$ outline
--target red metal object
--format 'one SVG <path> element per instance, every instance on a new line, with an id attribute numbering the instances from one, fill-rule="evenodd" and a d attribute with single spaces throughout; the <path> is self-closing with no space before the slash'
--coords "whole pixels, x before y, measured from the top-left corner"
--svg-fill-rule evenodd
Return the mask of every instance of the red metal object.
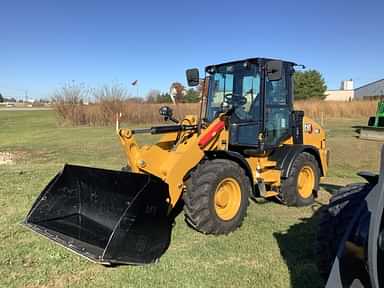
<path id="1" fill-rule="evenodd" d="M 220 121 L 207 130 L 198 143 L 198 144 L 200 148 L 204 148 L 220 131 L 224 129 L 225 126 L 224 121 Z"/>

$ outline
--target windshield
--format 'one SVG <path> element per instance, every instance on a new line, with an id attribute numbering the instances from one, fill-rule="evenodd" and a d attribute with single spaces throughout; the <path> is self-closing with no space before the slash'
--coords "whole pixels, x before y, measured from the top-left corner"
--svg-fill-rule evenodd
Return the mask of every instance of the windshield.
<path id="1" fill-rule="evenodd" d="M 245 66 L 243 61 L 242 63 L 228 64 L 216 66 L 211 74 L 210 86 L 208 98 L 206 119 L 210 122 L 216 118 L 222 111 L 223 103 L 231 105 L 234 110 L 234 116 L 240 121 L 254 121 L 258 120 L 260 105 L 259 101 L 260 87 L 260 75 L 258 65 L 254 64 L 249 64 Z"/>

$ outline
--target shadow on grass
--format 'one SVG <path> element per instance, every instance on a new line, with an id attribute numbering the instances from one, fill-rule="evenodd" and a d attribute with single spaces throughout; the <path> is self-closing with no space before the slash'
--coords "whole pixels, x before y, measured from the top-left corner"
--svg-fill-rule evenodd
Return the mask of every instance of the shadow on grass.
<path id="1" fill-rule="evenodd" d="M 336 191 L 343 187 L 344 186 L 338 185 L 336 185 L 327 183 L 324 183 L 320 184 L 320 187 L 324 189 L 326 191 L 333 195 Z"/>
<path id="2" fill-rule="evenodd" d="M 319 287 L 324 287 L 324 284 L 321 278 L 316 265 L 316 257 L 314 249 L 314 245 L 316 237 L 316 233 L 318 222 L 318 214 L 316 211 L 312 217 L 301 219 L 301 222 L 293 225 L 285 232 L 277 232 L 273 234 L 279 246 L 281 254 L 288 268 L 290 276 L 290 287 L 299 288 L 305 288 L 310 287 L 314 288 Z"/>

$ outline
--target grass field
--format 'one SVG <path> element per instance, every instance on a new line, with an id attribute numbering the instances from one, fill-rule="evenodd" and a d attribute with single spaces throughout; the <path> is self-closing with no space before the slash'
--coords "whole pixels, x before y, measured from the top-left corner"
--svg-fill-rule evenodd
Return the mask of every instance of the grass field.
<path id="1" fill-rule="evenodd" d="M 0 152 L 10 152 L 13 158 L 13 164 L 0 165 L 0 287 L 321 287 L 312 246 L 315 235 L 316 217 L 311 216 L 338 186 L 361 180 L 354 175 L 358 170 L 377 170 L 380 144 L 373 142 L 363 142 L 353 137 L 352 125 L 366 123 L 365 119 L 345 120 L 327 120 L 325 124 L 328 134 L 328 141 L 331 152 L 331 165 L 329 176 L 323 180 L 322 191 L 316 205 L 304 208 L 290 208 L 271 202 L 251 203 L 247 217 L 239 230 L 228 236 L 205 236 L 188 228 L 181 213 L 177 218 L 170 247 L 159 263 L 143 267 L 125 266 L 107 268 L 90 262 L 36 235 L 19 225 L 39 193 L 65 163 L 69 163 L 117 169 L 124 165 L 124 157 L 113 128 L 59 128 L 56 123 L 54 111 L 32 111 L 6 112 L 0 111 Z M 151 136 L 140 137 L 141 142 L 151 142 Z"/>

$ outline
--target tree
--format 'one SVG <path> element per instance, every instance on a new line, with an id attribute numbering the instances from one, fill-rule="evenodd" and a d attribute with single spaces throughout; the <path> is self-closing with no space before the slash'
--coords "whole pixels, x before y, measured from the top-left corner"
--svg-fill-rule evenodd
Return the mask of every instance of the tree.
<path id="1" fill-rule="evenodd" d="M 157 100 L 157 103 L 172 103 L 172 101 L 171 97 L 169 93 L 162 93 L 160 94 L 159 94 L 156 100 Z"/>
<path id="2" fill-rule="evenodd" d="M 299 100 L 318 99 L 325 99 L 325 92 L 327 89 L 325 82 L 320 72 L 316 70 L 308 70 L 303 72 L 299 71 L 294 73 L 294 93 L 295 99 Z"/>
<path id="3" fill-rule="evenodd" d="M 68 104 L 75 105 L 80 104 L 80 100 L 84 99 L 88 99 L 91 95 L 91 89 L 87 88 L 84 83 L 79 83 L 73 80 L 73 81 L 65 83 L 63 86 L 55 91 L 52 97 L 52 101 L 56 103 L 64 104 Z M 99 95 L 95 93 L 95 97 L 99 97 Z M 104 91 L 101 88 L 100 91 Z"/>
<path id="4" fill-rule="evenodd" d="M 185 96 L 184 97 L 184 102 L 189 103 L 194 103 L 199 102 L 200 98 L 200 92 L 192 88 L 191 88 L 189 89 L 188 89 Z"/>
<path id="5" fill-rule="evenodd" d="M 160 91 L 155 89 L 153 89 L 149 91 L 146 97 L 146 101 L 150 103 L 154 103 L 158 101 L 157 100 L 160 94 Z"/>
<path id="6" fill-rule="evenodd" d="M 0 92 L 0 103 L 4 102 L 4 98 Z"/>

